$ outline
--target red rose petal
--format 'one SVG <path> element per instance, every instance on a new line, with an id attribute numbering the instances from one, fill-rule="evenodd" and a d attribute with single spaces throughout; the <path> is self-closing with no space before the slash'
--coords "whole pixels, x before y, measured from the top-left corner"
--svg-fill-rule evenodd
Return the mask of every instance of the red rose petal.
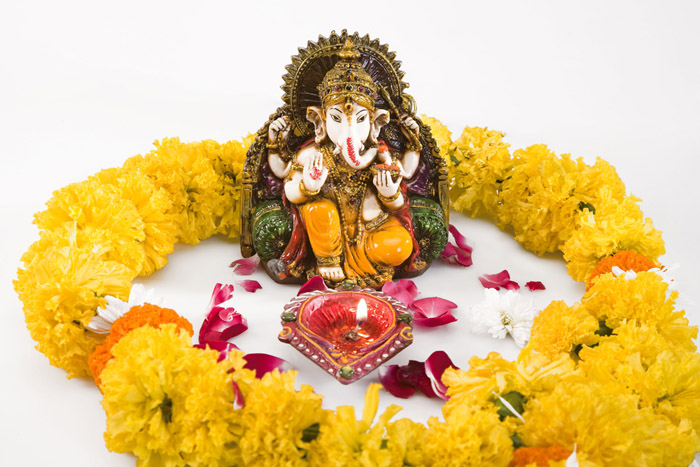
<path id="1" fill-rule="evenodd" d="M 230 267 L 233 268 L 233 272 L 238 275 L 249 275 L 253 273 L 257 268 L 260 262 L 260 258 L 256 255 L 247 258 L 241 259 L 234 261 L 230 264 Z"/>
<path id="2" fill-rule="evenodd" d="M 253 293 L 259 289 L 263 288 L 262 287 L 258 281 L 252 280 L 245 280 L 238 283 L 248 292 Z"/>
<path id="3" fill-rule="evenodd" d="M 447 354 L 443 351 L 435 351 L 425 362 L 425 371 L 428 378 L 430 379 L 432 387 L 437 396 L 447 401 L 449 398 L 446 394 L 447 386 L 443 384 L 441 378 L 446 369 L 452 367 L 458 369 L 453 363 Z"/>
<path id="4" fill-rule="evenodd" d="M 414 311 L 413 316 L 414 324 L 426 327 L 435 327 L 458 321 L 452 314 L 452 310 L 458 307 L 456 304 L 448 300 L 438 297 L 431 297 L 418 300 L 412 303 L 411 308 Z"/>
<path id="5" fill-rule="evenodd" d="M 417 286 L 412 280 L 403 279 L 396 282 L 388 282 L 383 285 L 382 292 L 399 300 L 407 306 L 409 306 L 413 303 L 415 298 L 418 294 Z"/>
<path id="6" fill-rule="evenodd" d="M 520 287 L 518 283 L 511 280 L 509 273 L 506 269 L 496 274 L 485 274 L 478 277 L 482 285 L 486 288 L 493 288 L 499 290 L 502 286 L 508 290 L 518 290 Z"/>
<path id="7" fill-rule="evenodd" d="M 225 284 L 217 283 L 214 288 L 210 301 L 207 308 L 209 310 L 229 300 L 232 296 L 235 287 L 231 284 Z"/>
<path id="8" fill-rule="evenodd" d="M 415 387 L 400 383 L 398 377 L 399 365 L 388 365 L 380 368 L 379 371 L 379 378 L 384 387 L 388 392 L 396 397 L 407 399 L 415 393 Z"/>
<path id="9" fill-rule="evenodd" d="M 545 290 L 545 287 L 543 283 L 539 281 L 530 281 L 525 284 L 527 288 L 531 291 Z"/>
<path id="10" fill-rule="evenodd" d="M 425 366 L 424 362 L 410 360 L 408 364 L 399 368 L 397 372 L 397 379 L 400 384 L 409 385 L 413 386 L 422 392 L 428 397 L 434 398 L 439 396 L 433 391 L 432 384 L 425 372 Z"/>
<path id="11" fill-rule="evenodd" d="M 300 295 L 307 292 L 318 291 L 323 291 L 328 290 L 323 279 L 320 275 L 317 275 L 308 280 L 305 284 L 301 286 L 297 295 Z"/>
<path id="12" fill-rule="evenodd" d="M 256 378 L 261 378 L 265 374 L 276 369 L 282 372 L 289 370 L 292 368 L 291 364 L 280 358 L 268 354 L 260 353 L 250 353 L 243 355 L 246 362 L 243 368 L 254 370 L 256 374 Z"/>

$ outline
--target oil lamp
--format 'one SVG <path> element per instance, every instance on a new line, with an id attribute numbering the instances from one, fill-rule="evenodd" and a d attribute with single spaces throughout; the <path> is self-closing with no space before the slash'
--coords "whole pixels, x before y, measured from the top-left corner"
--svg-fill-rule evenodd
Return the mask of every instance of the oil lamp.
<path id="1" fill-rule="evenodd" d="M 406 307 L 399 301 L 381 292 L 370 289 L 358 289 L 353 291 L 335 290 L 318 290 L 301 294 L 293 299 L 286 305 L 281 317 L 283 328 L 279 335 L 279 340 L 288 343 L 325 370 L 343 384 L 349 384 L 365 376 L 412 343 L 412 319 Z"/>

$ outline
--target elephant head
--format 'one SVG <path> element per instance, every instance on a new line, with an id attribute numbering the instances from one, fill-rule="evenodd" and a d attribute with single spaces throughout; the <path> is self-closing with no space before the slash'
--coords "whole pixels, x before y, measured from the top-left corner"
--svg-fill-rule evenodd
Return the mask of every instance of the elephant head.
<path id="1" fill-rule="evenodd" d="M 389 111 L 382 109 L 371 109 L 349 98 L 345 102 L 329 105 L 324 109 L 315 106 L 307 107 L 307 118 L 315 127 L 315 141 L 320 144 L 327 139 L 333 144 L 335 153 L 340 153 L 348 165 L 356 169 L 363 169 L 371 163 L 377 152 L 377 139 L 381 128 L 389 122 Z"/>

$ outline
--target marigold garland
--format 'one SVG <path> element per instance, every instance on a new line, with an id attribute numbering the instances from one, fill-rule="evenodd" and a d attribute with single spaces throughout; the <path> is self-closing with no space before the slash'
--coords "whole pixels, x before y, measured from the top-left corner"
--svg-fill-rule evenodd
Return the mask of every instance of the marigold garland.
<path id="1" fill-rule="evenodd" d="M 468 370 L 447 370 L 443 378 L 451 398 L 443 407 L 444 423 L 432 418 L 426 426 L 407 419 L 391 420 L 401 408 L 391 405 L 378 419 L 379 385 L 369 386 L 361 420 L 350 406 L 325 411 L 312 387 L 294 388 L 296 372 L 271 372 L 259 379 L 244 367 L 243 353 L 234 351 L 219 363 L 219 352 L 192 347 L 192 326 L 173 311 L 146 305 L 132 310 L 115 323 L 107 339 L 85 329 L 108 294 L 126 300 L 132 279 L 163 267 L 176 241 L 194 244 L 216 234 L 238 237 L 241 171 L 251 136 L 241 141 L 184 143 L 175 138 L 161 141 L 151 153 L 130 158 L 122 168 L 109 169 L 57 191 L 36 219 L 41 238 L 24 253 L 15 286 L 24 307 L 27 326 L 40 351 L 71 377 L 93 374 L 104 394 L 103 404 L 107 417 L 106 445 L 111 451 L 135 453 L 139 465 L 185 466 L 272 465 L 417 465 L 557 465 L 575 446 L 580 465 L 688 465 L 700 447 L 700 357 L 692 340 L 698 333 L 676 306 L 677 293 L 653 269 L 665 248 L 661 236 L 624 187 L 614 168 L 599 158 L 593 166 L 537 145 L 511 153 L 502 133 L 484 128 L 466 128 L 455 142 L 440 121 L 426 117 L 450 169 L 452 208 L 465 214 L 492 217 L 502 229 L 511 229 L 522 246 L 538 254 L 561 250 L 572 278 L 589 283 L 579 304 L 552 303 L 537 315 L 530 340 L 515 362 L 506 360 L 496 353 L 470 359 Z M 525 423 L 506 410 L 498 397 L 513 403 Z M 247 403 L 234 411 L 234 384 Z M 613 265 L 636 274 L 612 275 Z"/>

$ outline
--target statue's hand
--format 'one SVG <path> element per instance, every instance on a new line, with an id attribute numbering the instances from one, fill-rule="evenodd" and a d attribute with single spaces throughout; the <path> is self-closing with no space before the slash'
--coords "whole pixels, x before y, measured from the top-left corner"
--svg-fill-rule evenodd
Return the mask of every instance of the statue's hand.
<path id="1" fill-rule="evenodd" d="M 407 114 L 405 114 L 400 117 L 401 124 L 401 130 L 409 140 L 412 136 L 409 134 L 409 130 L 416 138 L 420 138 L 420 127 L 416 121 L 412 117 Z"/>
<path id="2" fill-rule="evenodd" d="M 269 143 L 273 144 L 277 142 L 280 137 L 282 141 L 286 141 L 289 134 L 290 129 L 290 125 L 289 118 L 284 116 L 275 120 L 270 124 L 268 134 L 268 139 Z"/>
<path id="3" fill-rule="evenodd" d="M 383 171 L 376 174 L 373 179 L 373 182 L 377 189 L 378 193 L 382 196 L 386 198 L 392 198 L 397 192 L 400 186 L 401 182 L 401 177 L 399 177 L 395 183 L 393 180 L 390 172 L 386 171 Z"/>
<path id="4" fill-rule="evenodd" d="M 328 170 L 323 164 L 323 156 L 321 152 L 316 152 L 316 154 L 308 158 L 304 166 L 302 174 L 302 180 L 306 189 L 311 192 L 319 191 L 325 182 L 328 174 Z"/>

